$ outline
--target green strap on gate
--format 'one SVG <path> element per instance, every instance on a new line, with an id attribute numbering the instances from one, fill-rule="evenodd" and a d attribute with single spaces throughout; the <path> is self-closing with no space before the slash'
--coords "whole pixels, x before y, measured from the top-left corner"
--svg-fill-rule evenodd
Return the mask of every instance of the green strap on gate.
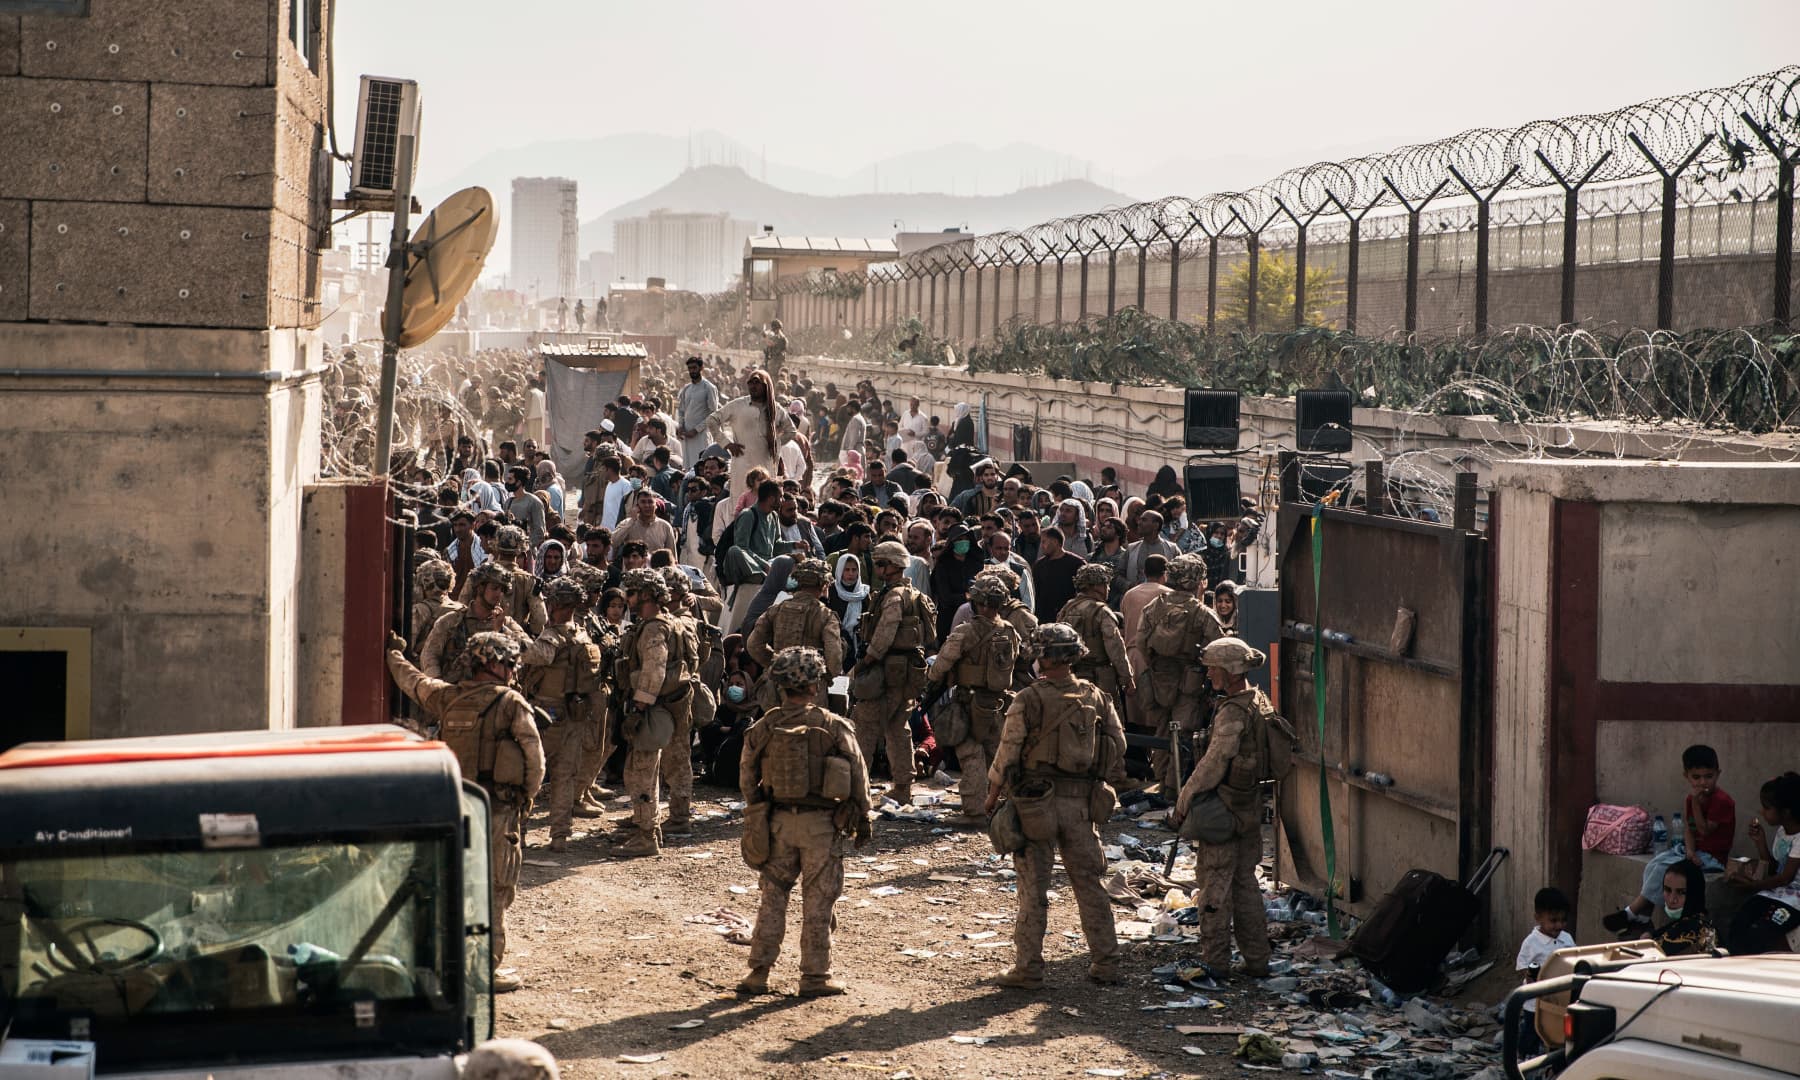
<path id="1" fill-rule="evenodd" d="M 1315 606 L 1313 622 L 1313 692 L 1316 706 L 1319 743 L 1319 797 L 1327 880 L 1326 897 L 1327 929 L 1332 940 L 1341 937 L 1335 900 L 1338 890 L 1334 828 L 1325 760 L 1326 728 L 1326 678 L 1327 656 L 1325 651 L 1321 615 L 1322 551 L 1322 503 L 1313 503 L 1310 522 Z"/>

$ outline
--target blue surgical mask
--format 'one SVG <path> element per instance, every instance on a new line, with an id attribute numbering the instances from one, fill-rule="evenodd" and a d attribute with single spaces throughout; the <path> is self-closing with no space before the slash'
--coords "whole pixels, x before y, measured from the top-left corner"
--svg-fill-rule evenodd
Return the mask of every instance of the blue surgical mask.
<path id="1" fill-rule="evenodd" d="M 642 487 L 642 479 L 634 477 L 630 481 L 630 486 L 633 491 L 637 491 Z"/>
<path id="2" fill-rule="evenodd" d="M 728 701 L 734 703 L 740 703 L 744 701 L 746 697 L 746 691 L 744 687 L 733 685 L 725 688 L 725 696 Z"/>
<path id="3" fill-rule="evenodd" d="M 1676 921 L 1682 918 L 1686 908 L 1670 908 L 1665 905 L 1664 910 L 1666 915 L 1672 921 Z"/>
<path id="4" fill-rule="evenodd" d="M 952 549 L 955 554 L 959 556 L 964 556 L 968 554 L 971 548 L 971 542 L 964 540 L 959 540 L 952 545 Z"/>
<path id="5" fill-rule="evenodd" d="M 1209 545 L 1214 548 L 1224 548 L 1224 539 L 1217 537 L 1209 538 Z"/>
<path id="6" fill-rule="evenodd" d="M 799 588 L 799 582 L 794 578 L 790 577 L 787 581 L 786 586 L 787 591 L 792 592 L 796 592 Z"/>

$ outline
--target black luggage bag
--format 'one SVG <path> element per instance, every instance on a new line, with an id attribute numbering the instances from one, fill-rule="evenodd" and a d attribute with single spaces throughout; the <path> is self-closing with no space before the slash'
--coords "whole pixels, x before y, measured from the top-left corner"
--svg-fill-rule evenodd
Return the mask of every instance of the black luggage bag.
<path id="1" fill-rule="evenodd" d="M 1494 848 L 1465 885 L 1423 869 L 1411 869 L 1349 938 L 1349 950 L 1369 972 L 1397 993 L 1410 994 L 1430 989 L 1440 980 L 1440 965 L 1470 927 L 1479 911 L 1478 895 L 1509 851 L 1504 848 Z"/>

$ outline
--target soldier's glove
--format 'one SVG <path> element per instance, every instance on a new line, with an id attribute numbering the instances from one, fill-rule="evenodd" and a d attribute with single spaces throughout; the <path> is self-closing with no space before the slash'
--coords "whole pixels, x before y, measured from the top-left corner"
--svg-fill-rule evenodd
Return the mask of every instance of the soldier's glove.
<path id="1" fill-rule="evenodd" d="M 408 646 L 406 639 L 397 633 L 390 630 L 387 634 L 386 639 L 387 649 L 392 651 L 404 652 Z"/>
<path id="2" fill-rule="evenodd" d="M 872 823 L 866 814 L 857 812 L 853 840 L 854 847 L 860 849 L 872 838 Z"/>

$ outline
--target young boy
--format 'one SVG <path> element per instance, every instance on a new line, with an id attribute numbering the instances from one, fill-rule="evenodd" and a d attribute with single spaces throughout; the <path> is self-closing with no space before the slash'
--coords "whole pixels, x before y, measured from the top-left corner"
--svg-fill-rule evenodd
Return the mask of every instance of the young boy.
<path id="1" fill-rule="evenodd" d="M 1515 965 L 1525 983 L 1536 981 L 1545 960 L 1556 951 L 1574 946 L 1575 942 L 1567 930 L 1571 905 L 1567 896 L 1559 889 L 1547 887 L 1537 891 L 1534 900 L 1534 912 L 1537 924 L 1521 944 Z M 1535 1001 L 1527 1001 L 1521 1014 L 1518 1044 L 1520 1060 L 1540 1054 L 1545 1049 L 1535 1030 Z"/>
<path id="2" fill-rule="evenodd" d="M 1607 930 L 1629 936 L 1647 934 L 1652 913 L 1662 901 L 1662 883 L 1669 868 L 1688 858 L 1706 871 L 1720 872 L 1729 855 L 1736 830 L 1735 801 L 1717 785 L 1720 773 L 1718 757 L 1713 747 L 1693 744 L 1682 753 L 1682 769 L 1690 790 L 1683 806 L 1683 836 L 1667 851 L 1656 854 L 1645 867 L 1639 894 L 1623 910 L 1604 916 L 1603 925 Z"/>

